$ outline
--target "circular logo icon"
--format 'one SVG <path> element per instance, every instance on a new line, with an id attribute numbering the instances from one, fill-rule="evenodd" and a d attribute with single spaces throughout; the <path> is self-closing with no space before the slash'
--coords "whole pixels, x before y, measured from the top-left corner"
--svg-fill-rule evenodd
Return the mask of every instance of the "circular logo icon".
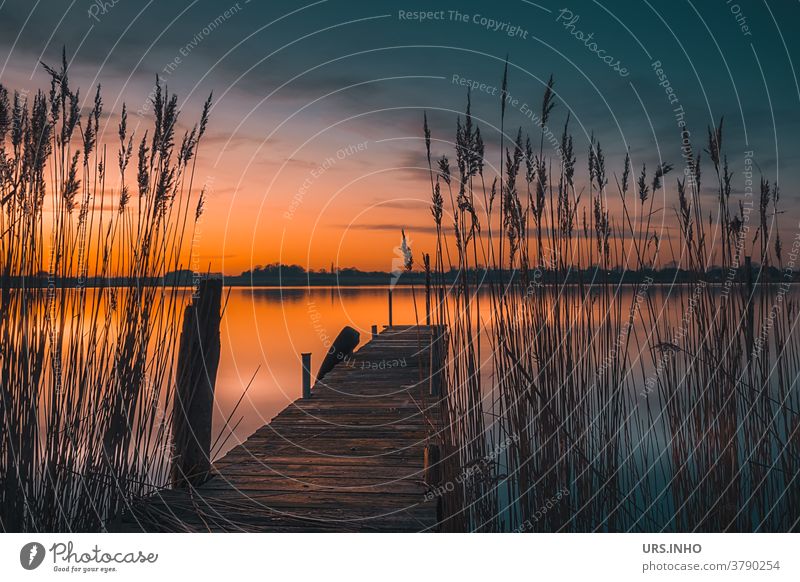
<path id="1" fill-rule="evenodd" d="M 30 542 L 23 546 L 20 552 L 20 562 L 23 568 L 27 570 L 33 570 L 40 566 L 44 559 L 46 554 L 44 546 L 37 542 Z"/>

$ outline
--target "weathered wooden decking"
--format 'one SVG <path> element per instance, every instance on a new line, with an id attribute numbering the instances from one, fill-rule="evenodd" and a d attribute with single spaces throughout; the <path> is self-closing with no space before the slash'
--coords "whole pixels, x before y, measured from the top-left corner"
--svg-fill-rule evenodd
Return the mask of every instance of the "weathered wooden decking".
<path id="1" fill-rule="evenodd" d="M 430 345 L 437 328 L 426 326 L 397 326 L 387 328 L 314 386 L 311 399 L 298 399 L 215 464 L 216 475 L 195 490 L 166 490 L 139 503 L 123 516 L 119 529 L 131 531 L 428 531 L 437 529 L 437 503 L 425 500 L 424 455 L 425 447 L 436 442 L 440 417 L 439 398 L 429 396 Z"/>

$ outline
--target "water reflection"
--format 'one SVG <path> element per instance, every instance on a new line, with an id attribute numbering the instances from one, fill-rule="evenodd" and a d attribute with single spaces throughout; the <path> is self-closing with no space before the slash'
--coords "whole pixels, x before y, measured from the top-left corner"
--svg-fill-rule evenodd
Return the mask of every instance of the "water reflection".
<path id="1" fill-rule="evenodd" d="M 312 369 L 315 374 L 330 344 L 344 326 L 351 326 L 360 333 L 362 344 L 370 339 L 372 325 L 388 326 L 388 287 L 341 288 L 231 288 L 222 323 L 222 350 L 216 388 L 215 434 L 228 432 L 225 422 L 252 378 L 252 384 L 230 424 L 244 417 L 221 452 L 230 449 L 272 418 L 301 395 L 301 352 L 312 353 Z M 417 289 L 413 295 L 411 288 L 396 288 L 393 292 L 393 321 L 397 324 L 409 324 L 424 320 L 424 291 Z M 412 298 L 416 294 L 417 314 Z"/>

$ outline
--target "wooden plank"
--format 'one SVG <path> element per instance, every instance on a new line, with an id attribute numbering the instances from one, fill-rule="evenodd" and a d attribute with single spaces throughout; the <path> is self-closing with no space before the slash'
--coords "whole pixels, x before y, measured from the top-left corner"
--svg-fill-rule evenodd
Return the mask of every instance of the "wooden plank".
<path id="1" fill-rule="evenodd" d="M 127 512 L 115 528 L 122 531 L 429 531 L 437 527 L 436 503 L 425 502 L 424 453 L 439 431 L 440 399 L 429 396 L 430 343 L 439 334 L 435 328 L 426 326 L 393 326 L 384 330 L 313 386 L 310 398 L 295 401 L 213 465 L 216 476 L 195 489 L 162 491 L 147 498 Z"/>

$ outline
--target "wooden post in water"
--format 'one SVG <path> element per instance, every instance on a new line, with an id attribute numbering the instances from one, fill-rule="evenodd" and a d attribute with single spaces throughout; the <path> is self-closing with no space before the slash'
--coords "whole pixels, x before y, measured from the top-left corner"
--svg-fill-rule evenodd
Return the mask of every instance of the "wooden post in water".
<path id="1" fill-rule="evenodd" d="M 392 291 L 391 287 L 388 291 L 388 324 L 390 328 L 393 324 L 393 310 Z"/>
<path id="2" fill-rule="evenodd" d="M 307 399 L 311 398 L 311 353 L 301 353 L 302 363 L 302 398 Z"/>
<path id="3" fill-rule="evenodd" d="M 440 454 L 439 447 L 435 444 L 428 444 L 424 450 L 424 482 L 430 487 L 437 487 L 440 483 L 441 479 L 440 474 Z"/>
<path id="4" fill-rule="evenodd" d="M 436 519 L 440 528 L 443 520 L 443 502 L 440 490 L 442 479 L 441 456 L 439 446 L 435 444 L 428 444 L 424 450 L 424 480 L 429 490 L 433 492 L 436 504 Z"/>
<path id="5" fill-rule="evenodd" d="M 371 328 L 371 339 L 376 339 L 378 335 L 378 326 L 376 325 L 372 325 Z"/>
<path id="6" fill-rule="evenodd" d="M 210 456 L 213 405 L 216 377 L 220 356 L 220 334 L 222 281 L 217 279 L 207 279 L 200 282 L 197 294 L 193 296 L 192 301 L 185 309 L 177 363 L 177 380 L 175 398 L 173 406 L 173 456 L 171 470 L 171 480 L 174 487 L 189 487 L 200 484 L 207 479 L 211 469 Z"/>

